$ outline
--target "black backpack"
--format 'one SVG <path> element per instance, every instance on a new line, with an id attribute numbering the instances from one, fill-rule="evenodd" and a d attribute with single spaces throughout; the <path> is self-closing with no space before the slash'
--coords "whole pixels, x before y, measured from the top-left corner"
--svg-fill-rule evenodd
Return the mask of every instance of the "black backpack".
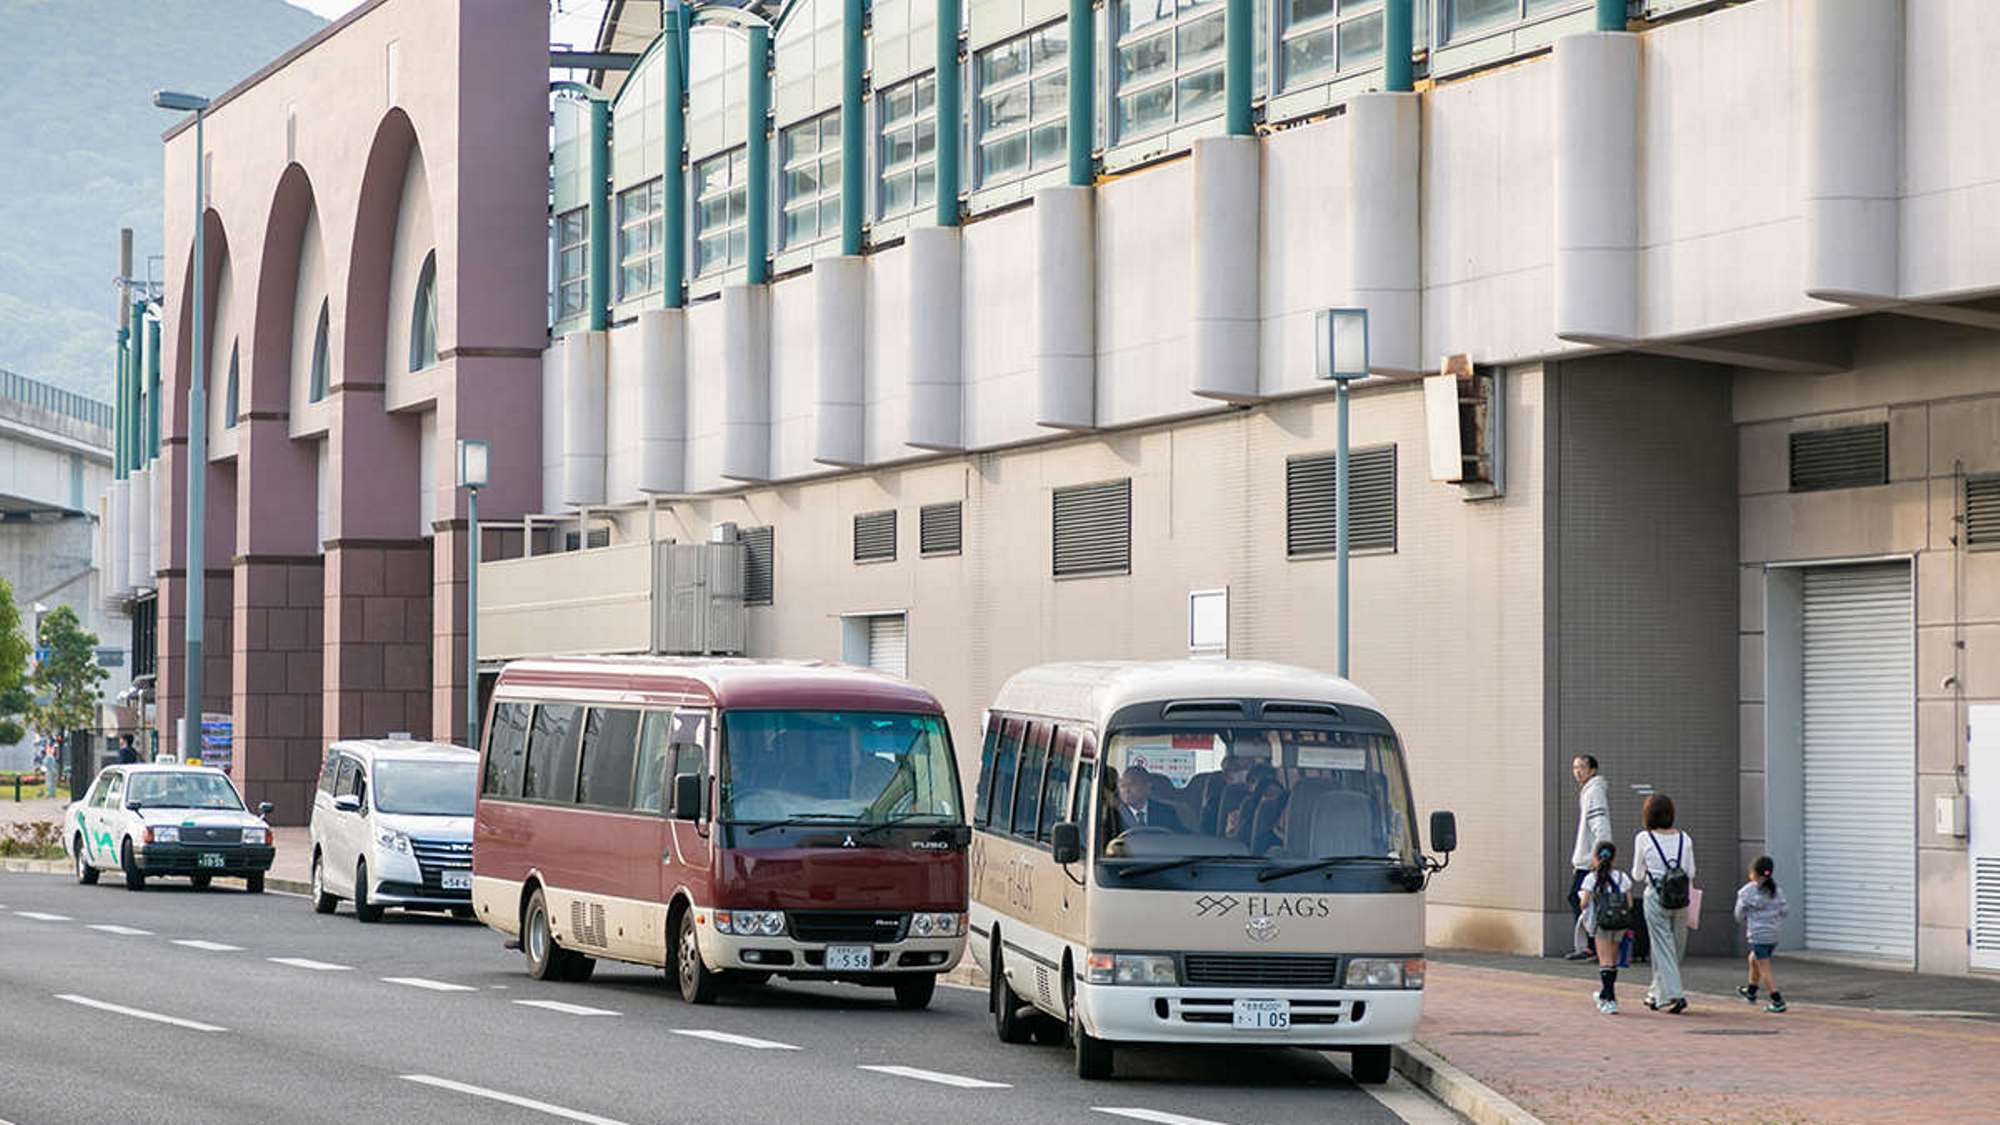
<path id="1" fill-rule="evenodd" d="M 1665 872 L 1654 880 L 1655 893 L 1663 909 L 1672 910 L 1688 908 L 1691 901 L 1691 879 L 1681 865 L 1685 844 L 1685 836 L 1679 838 L 1675 858 L 1668 860 L 1654 835 L 1649 832 L 1648 836 L 1665 867 Z"/>
<path id="2" fill-rule="evenodd" d="M 1600 935 L 1615 935 L 1634 926 L 1635 921 L 1629 895 L 1619 890 L 1615 878 L 1608 875 L 1598 875 L 1591 896 L 1594 926 Z"/>

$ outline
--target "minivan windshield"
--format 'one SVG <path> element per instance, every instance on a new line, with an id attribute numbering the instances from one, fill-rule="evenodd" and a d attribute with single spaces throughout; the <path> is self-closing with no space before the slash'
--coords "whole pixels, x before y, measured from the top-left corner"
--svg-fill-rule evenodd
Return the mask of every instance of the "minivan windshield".
<path id="1" fill-rule="evenodd" d="M 1400 750 L 1393 736 L 1336 729 L 1220 726 L 1200 729 L 1131 730 L 1114 733 L 1106 750 L 1096 813 L 1096 854 L 1107 859 L 1174 860 L 1192 857 L 1254 861 L 1273 866 L 1325 860 L 1386 861 L 1407 865 L 1416 863 L 1406 776 Z"/>
<path id="2" fill-rule="evenodd" d="M 478 766 L 475 760 L 461 761 L 383 761 L 376 764 L 373 792 L 377 811 L 390 814 L 465 817 L 473 815 Z"/>
<path id="3" fill-rule="evenodd" d="M 125 794 L 126 805 L 133 806 L 219 810 L 240 810 L 245 807 L 231 782 L 220 774 L 188 772 L 155 772 L 131 774 Z"/>
<path id="4" fill-rule="evenodd" d="M 725 711 L 721 760 L 720 815 L 729 821 L 867 824 L 895 821 L 954 822 L 961 817 L 956 774 L 943 721 L 938 716 L 900 713 L 786 710 Z"/>

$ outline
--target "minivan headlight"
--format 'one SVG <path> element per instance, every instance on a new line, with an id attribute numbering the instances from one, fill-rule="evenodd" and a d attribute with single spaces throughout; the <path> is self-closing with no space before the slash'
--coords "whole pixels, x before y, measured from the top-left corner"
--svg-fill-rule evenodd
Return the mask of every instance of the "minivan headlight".
<path id="1" fill-rule="evenodd" d="M 409 855 L 411 849 L 408 836 L 401 832 L 389 829 L 379 829 L 376 835 L 377 842 L 383 849 Z"/>
<path id="2" fill-rule="evenodd" d="M 965 931 L 965 915 L 961 913 L 917 913 L 911 918 L 910 935 L 919 938 L 941 938 L 961 936 Z"/>
<path id="3" fill-rule="evenodd" d="M 1354 958 L 1347 962 L 1344 979 L 1347 988 L 1420 989 L 1424 987 L 1426 964 L 1424 958 Z"/>
<path id="4" fill-rule="evenodd" d="M 1172 955 L 1119 953 L 1092 951 L 1087 956 L 1087 979 L 1092 984 L 1172 986 L 1177 984 L 1176 958 Z"/>
<path id="5" fill-rule="evenodd" d="M 783 935 L 786 929 L 784 912 L 779 911 L 716 910 L 714 914 L 716 929 L 722 933 L 743 936 L 755 936 L 772 937 Z"/>

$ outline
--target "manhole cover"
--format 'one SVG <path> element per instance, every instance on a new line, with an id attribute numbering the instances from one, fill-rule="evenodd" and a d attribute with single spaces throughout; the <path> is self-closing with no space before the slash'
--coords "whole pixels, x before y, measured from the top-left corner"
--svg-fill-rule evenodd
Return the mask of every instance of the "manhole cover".
<path id="1" fill-rule="evenodd" d="M 1725 1036 L 1764 1036 L 1781 1034 L 1777 1029 L 1754 1029 L 1723 1028 L 1695 1030 L 1689 1033 L 1696 1035 Z"/>
<path id="2" fill-rule="evenodd" d="M 1519 1030 L 1471 1030 L 1452 1033 L 1460 1036 L 1473 1037 L 1508 1038 L 1525 1037 L 1537 1037 L 1542 1033 Z"/>

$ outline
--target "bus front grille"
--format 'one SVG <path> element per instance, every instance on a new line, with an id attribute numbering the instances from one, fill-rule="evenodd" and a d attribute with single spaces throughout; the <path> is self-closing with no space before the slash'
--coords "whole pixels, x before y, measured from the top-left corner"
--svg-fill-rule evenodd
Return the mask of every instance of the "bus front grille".
<path id="1" fill-rule="evenodd" d="M 1253 986 L 1268 987 L 1305 987 L 1336 986 L 1338 982 L 1338 957 L 1327 955 L 1189 953 L 1184 956 L 1184 983 L 1190 986 L 1209 987 Z"/>
<path id="2" fill-rule="evenodd" d="M 893 912 L 850 911 L 789 911 L 788 917 L 793 939 L 810 943 L 842 943 L 885 944 L 902 941 L 908 922 L 908 914 Z"/>

